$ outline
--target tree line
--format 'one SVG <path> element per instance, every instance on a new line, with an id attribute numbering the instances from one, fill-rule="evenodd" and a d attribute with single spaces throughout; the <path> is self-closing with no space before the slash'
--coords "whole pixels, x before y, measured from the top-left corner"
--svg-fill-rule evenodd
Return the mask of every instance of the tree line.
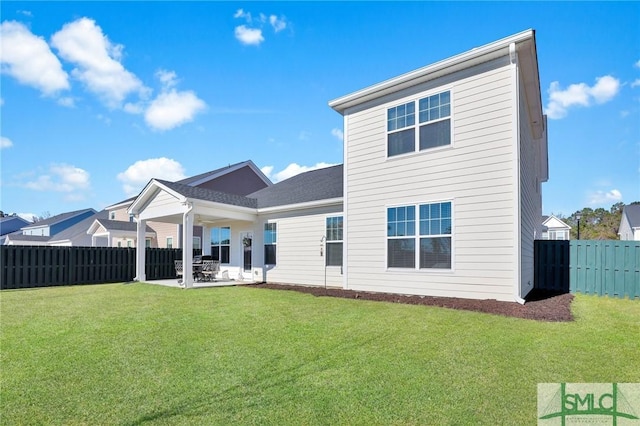
<path id="1" fill-rule="evenodd" d="M 593 209 L 588 207 L 577 211 L 569 216 L 564 216 L 561 214 L 552 214 L 556 217 L 564 222 L 571 227 L 571 239 L 578 239 L 578 216 L 580 216 L 579 224 L 580 228 L 580 239 L 591 239 L 595 240 L 614 239 L 619 239 L 618 232 L 625 203 L 619 202 L 612 205 L 609 210 L 602 208 Z M 640 204 L 640 201 L 635 201 L 629 204 Z"/>

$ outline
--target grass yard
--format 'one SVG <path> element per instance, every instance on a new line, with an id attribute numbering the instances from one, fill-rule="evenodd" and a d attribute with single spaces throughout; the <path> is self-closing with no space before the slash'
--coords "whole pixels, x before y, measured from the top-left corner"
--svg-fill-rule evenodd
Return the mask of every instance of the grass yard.
<path id="1" fill-rule="evenodd" d="M 295 292 L 239 287 L 199 289 L 190 291 L 145 284 L 114 284 L 0 292 L 1 352 L 0 424 L 124 424 L 218 424 L 315 425 L 536 424 L 537 382 L 640 382 L 640 302 L 577 295 L 573 303 L 574 323 L 546 323 L 440 308 L 312 296 Z"/>

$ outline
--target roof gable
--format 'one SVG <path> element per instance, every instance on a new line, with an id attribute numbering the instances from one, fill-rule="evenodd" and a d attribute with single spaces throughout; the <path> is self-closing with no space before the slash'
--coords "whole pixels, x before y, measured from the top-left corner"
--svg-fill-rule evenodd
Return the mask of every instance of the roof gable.
<path id="1" fill-rule="evenodd" d="M 564 228 L 565 229 L 571 229 L 571 227 L 564 222 L 553 215 L 549 215 L 551 216 L 543 216 L 543 220 L 542 225 L 547 228 L 554 229 Z"/>
<path id="2" fill-rule="evenodd" d="M 629 224 L 631 228 L 640 228 L 640 204 L 632 204 L 624 206 L 623 211 L 623 215 L 625 215 Z"/>

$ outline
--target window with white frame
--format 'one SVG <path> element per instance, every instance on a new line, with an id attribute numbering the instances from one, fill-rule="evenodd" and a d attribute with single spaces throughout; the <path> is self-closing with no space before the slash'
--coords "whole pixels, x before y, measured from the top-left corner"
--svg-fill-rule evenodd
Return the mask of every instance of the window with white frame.
<path id="1" fill-rule="evenodd" d="M 392 107 L 387 109 L 387 155 L 390 157 L 402 154 L 434 148 L 451 144 L 451 101 L 450 91 L 446 91 L 425 97 L 417 100 L 418 118 L 418 132 L 416 136 L 416 122 L 415 117 L 416 105 L 415 101 Z"/>
<path id="2" fill-rule="evenodd" d="M 129 222 L 134 222 L 134 216 L 133 214 L 129 214 Z"/>
<path id="3" fill-rule="evenodd" d="M 222 264 L 228 264 L 230 261 L 230 227 L 215 227 L 211 229 L 211 251 L 212 259 L 218 261 Z"/>
<path id="4" fill-rule="evenodd" d="M 276 256 L 277 234 L 277 223 L 265 223 L 264 230 L 264 261 L 265 265 L 276 265 Z"/>
<path id="5" fill-rule="evenodd" d="M 194 236 L 193 239 L 193 249 L 196 250 L 200 250 L 202 249 L 201 244 L 201 237 L 199 236 Z"/>
<path id="6" fill-rule="evenodd" d="M 451 269 L 452 227 L 452 214 L 451 201 L 434 203 L 393 207 L 387 208 L 387 267 L 392 268 L 404 268 L 417 269 Z"/>
<path id="7" fill-rule="evenodd" d="M 111 220 L 115 220 L 116 216 L 116 212 L 113 211 L 109 213 L 109 219 Z"/>
<path id="8" fill-rule="evenodd" d="M 151 239 L 147 238 L 146 240 L 145 238 L 145 248 L 151 248 Z"/>
<path id="9" fill-rule="evenodd" d="M 166 240 L 166 248 L 172 249 L 173 247 L 173 237 L 167 237 Z"/>
<path id="10" fill-rule="evenodd" d="M 343 252 L 343 216 L 326 217 L 326 266 L 342 266 Z"/>

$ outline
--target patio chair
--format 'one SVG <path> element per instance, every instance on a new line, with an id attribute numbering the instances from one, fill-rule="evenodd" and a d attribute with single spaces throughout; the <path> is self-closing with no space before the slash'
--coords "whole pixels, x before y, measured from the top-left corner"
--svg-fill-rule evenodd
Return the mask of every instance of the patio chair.
<path id="1" fill-rule="evenodd" d="M 219 271 L 219 261 L 209 260 L 203 260 L 202 266 L 202 270 L 203 280 L 210 281 L 215 280 L 216 276 Z"/>
<path id="2" fill-rule="evenodd" d="M 176 274 L 176 275 L 178 278 L 178 283 L 182 283 L 183 271 L 183 261 L 181 260 L 175 260 L 174 263 Z"/>

